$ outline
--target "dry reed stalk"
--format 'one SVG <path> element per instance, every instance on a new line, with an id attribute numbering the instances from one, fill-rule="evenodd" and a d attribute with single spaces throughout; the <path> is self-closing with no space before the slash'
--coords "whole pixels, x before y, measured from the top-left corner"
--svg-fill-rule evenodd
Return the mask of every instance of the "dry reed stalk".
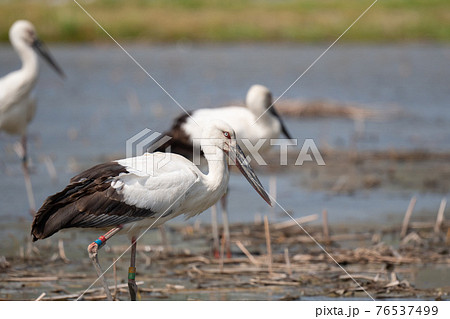
<path id="1" fill-rule="evenodd" d="M 64 247 L 64 243 L 62 239 L 59 239 L 58 243 L 58 247 L 59 255 L 61 259 L 65 263 L 70 263 L 70 261 L 66 256 Z"/>
<path id="2" fill-rule="evenodd" d="M 352 280 L 361 279 L 366 280 L 372 282 L 378 281 L 376 279 L 376 277 L 373 277 L 361 274 L 352 274 L 351 276 L 346 274 L 342 275 L 341 274 L 338 278 L 341 280 Z"/>
<path id="3" fill-rule="evenodd" d="M 159 228 L 158 226 L 161 237 L 162 245 L 166 251 L 166 252 L 170 252 L 171 251 L 171 247 L 168 238 L 165 225 L 160 225 Z"/>
<path id="4" fill-rule="evenodd" d="M 85 295 L 84 300 L 89 301 L 94 301 L 103 300 L 107 299 L 107 295 L 106 294 L 102 294 L 100 295 L 90 296 L 86 296 Z"/>
<path id="5" fill-rule="evenodd" d="M 226 239 L 225 240 L 225 236 L 224 232 L 221 239 L 220 252 L 220 258 L 219 263 L 220 271 L 223 272 L 224 268 L 224 255 Z"/>
<path id="6" fill-rule="evenodd" d="M 40 301 L 45 297 L 46 293 L 44 292 L 42 293 L 41 294 L 38 298 L 35 299 L 35 301 Z"/>
<path id="7" fill-rule="evenodd" d="M 249 262 L 249 261 L 247 257 L 232 257 L 234 258 L 230 258 L 224 259 L 223 263 L 226 264 L 246 263 Z M 210 262 L 212 264 L 220 264 L 220 260 L 211 259 Z"/>
<path id="8" fill-rule="evenodd" d="M 250 282 L 259 284 L 264 285 L 289 286 L 299 286 L 299 282 L 294 282 L 288 281 L 290 282 L 283 281 L 259 279 L 251 279 Z"/>
<path id="9" fill-rule="evenodd" d="M 314 221 L 318 219 L 320 215 L 316 214 L 311 214 L 313 215 L 309 215 L 298 218 L 294 220 L 288 220 L 284 222 L 274 224 L 273 226 L 275 230 L 280 230 L 293 226 L 297 226 L 298 228 L 298 224 L 302 224 Z"/>
<path id="10" fill-rule="evenodd" d="M 434 229 L 435 225 L 436 225 L 436 221 L 434 222 L 410 222 L 408 226 L 408 229 L 425 229 L 429 228 Z"/>
<path id="11" fill-rule="evenodd" d="M 273 173 L 270 177 L 269 187 L 269 191 L 270 197 L 274 203 L 275 202 L 277 201 L 277 176 L 274 174 Z M 270 210 L 272 214 L 275 214 L 275 205 L 271 205 Z"/>
<path id="12" fill-rule="evenodd" d="M 118 291 L 117 284 L 117 273 L 116 258 L 113 258 L 113 269 L 114 285 L 114 289 L 113 296 L 112 296 L 114 301 L 116 300 Z"/>
<path id="13" fill-rule="evenodd" d="M 442 198 L 437 216 L 436 223 L 434 227 L 434 231 L 435 233 L 439 233 L 441 229 L 441 226 L 444 220 L 444 213 L 446 205 L 447 202 L 445 198 L 443 200 Z"/>
<path id="14" fill-rule="evenodd" d="M 272 251 L 271 246 L 270 231 L 269 227 L 268 218 L 266 215 L 264 218 L 264 225 L 265 231 L 266 243 L 268 258 L 268 265 L 269 273 L 272 274 Z"/>
<path id="15" fill-rule="evenodd" d="M 416 202 L 416 198 L 414 195 L 411 199 L 405 214 L 400 235 L 401 238 L 405 237 L 408 229 L 408 225 Z"/>
<path id="16" fill-rule="evenodd" d="M 59 277 L 55 276 L 49 276 L 45 277 L 22 277 L 8 278 L 2 279 L 3 281 L 10 282 L 32 282 L 51 281 L 55 281 L 59 280 Z"/>
<path id="17" fill-rule="evenodd" d="M 170 263 L 174 265 L 181 264 L 197 263 L 200 262 L 206 264 L 210 264 L 211 262 L 208 258 L 199 255 L 199 256 L 186 257 L 174 258 L 170 260 Z"/>
<path id="18" fill-rule="evenodd" d="M 215 268 L 201 268 L 202 276 L 205 276 L 205 274 L 215 274 L 235 274 L 252 273 L 256 273 L 258 274 L 262 272 L 266 271 L 266 269 L 259 267 L 253 266 L 255 267 L 245 267 L 239 266 L 241 267 L 231 268 L 227 267 L 227 268 L 222 270 Z"/>
<path id="19" fill-rule="evenodd" d="M 69 294 L 65 295 L 56 296 L 48 297 L 44 297 L 43 300 L 48 301 L 62 301 L 67 300 L 74 299 L 80 296 L 78 295 L 80 294 Z M 106 294 L 105 297 L 106 299 Z"/>
<path id="20" fill-rule="evenodd" d="M 252 264 L 257 265 L 258 265 L 258 263 L 256 259 L 253 256 L 240 241 L 236 241 L 236 244 L 243 253 L 245 254 Z"/>
<path id="21" fill-rule="evenodd" d="M 325 208 L 322 213 L 322 218 L 323 234 L 324 242 L 328 244 L 329 243 L 330 243 L 329 231 L 328 220 L 328 216 L 327 211 Z"/>
<path id="22" fill-rule="evenodd" d="M 284 255 L 287 271 L 290 278 L 292 275 L 292 270 L 289 256 L 289 252 L 288 248 L 285 248 L 284 251 Z"/>

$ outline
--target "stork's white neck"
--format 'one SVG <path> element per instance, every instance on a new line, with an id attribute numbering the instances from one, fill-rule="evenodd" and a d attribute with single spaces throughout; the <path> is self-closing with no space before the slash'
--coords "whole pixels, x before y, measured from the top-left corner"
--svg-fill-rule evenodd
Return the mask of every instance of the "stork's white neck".
<path id="1" fill-rule="evenodd" d="M 24 83 L 25 84 L 34 85 L 38 75 L 39 70 L 38 57 L 34 50 L 27 44 L 22 41 L 12 41 L 13 46 L 20 57 L 22 62 L 22 67 L 20 70 Z"/>
<path id="2" fill-rule="evenodd" d="M 214 191 L 227 188 L 229 178 L 229 174 L 227 162 L 227 157 L 223 150 L 216 146 L 206 145 L 202 144 L 202 148 L 205 157 L 208 163 L 208 174 L 204 175 L 204 179 L 205 183 L 210 190 Z"/>

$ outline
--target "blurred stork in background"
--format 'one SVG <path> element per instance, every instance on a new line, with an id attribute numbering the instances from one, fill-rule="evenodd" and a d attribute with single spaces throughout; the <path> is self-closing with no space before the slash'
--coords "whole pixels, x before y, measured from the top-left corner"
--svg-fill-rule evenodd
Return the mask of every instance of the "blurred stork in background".
<path id="1" fill-rule="evenodd" d="M 34 118 L 36 107 L 36 101 L 33 95 L 33 89 L 36 83 L 39 71 L 37 52 L 49 63 L 60 76 L 64 77 L 64 73 L 56 63 L 43 43 L 38 37 L 35 27 L 28 21 L 24 20 L 17 20 L 11 27 L 9 31 L 9 36 L 12 46 L 18 54 L 22 62 L 22 67 L 18 70 L 10 73 L 0 79 L 0 131 L 4 131 L 10 134 L 21 136 L 21 141 L 18 153 L 22 160 L 22 168 L 25 180 L 26 187 L 30 210 L 34 214 L 36 207 L 32 187 L 28 165 L 27 152 L 27 125 Z"/>

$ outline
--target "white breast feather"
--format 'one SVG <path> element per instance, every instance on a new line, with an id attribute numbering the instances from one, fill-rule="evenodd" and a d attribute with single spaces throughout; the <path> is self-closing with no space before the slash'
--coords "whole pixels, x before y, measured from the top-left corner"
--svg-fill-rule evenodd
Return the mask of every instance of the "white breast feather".
<path id="1" fill-rule="evenodd" d="M 183 157 L 175 154 L 157 153 L 147 154 L 133 158 L 118 161 L 118 163 L 126 167 L 129 173 L 123 174 L 116 178 L 112 186 L 123 196 L 126 203 L 141 208 L 149 209 L 157 213 L 163 214 L 172 210 L 182 213 L 182 207 L 180 207 L 187 193 L 199 179 L 196 167 L 189 161 Z M 171 161 L 164 161 L 168 159 L 169 157 Z"/>

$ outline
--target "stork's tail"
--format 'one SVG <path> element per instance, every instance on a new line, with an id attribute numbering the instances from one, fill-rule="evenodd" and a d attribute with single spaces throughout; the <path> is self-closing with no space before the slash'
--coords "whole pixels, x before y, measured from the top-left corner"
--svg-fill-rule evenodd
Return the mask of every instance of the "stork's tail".
<path id="1" fill-rule="evenodd" d="M 84 186 L 82 182 L 77 183 L 71 183 L 62 191 L 48 197 L 42 206 L 35 215 L 32 223 L 31 230 L 32 240 L 36 241 L 40 239 L 44 239 L 52 235 L 62 229 L 67 227 L 68 223 L 73 219 L 77 212 L 75 208 L 72 204 L 78 198 L 79 190 Z"/>

